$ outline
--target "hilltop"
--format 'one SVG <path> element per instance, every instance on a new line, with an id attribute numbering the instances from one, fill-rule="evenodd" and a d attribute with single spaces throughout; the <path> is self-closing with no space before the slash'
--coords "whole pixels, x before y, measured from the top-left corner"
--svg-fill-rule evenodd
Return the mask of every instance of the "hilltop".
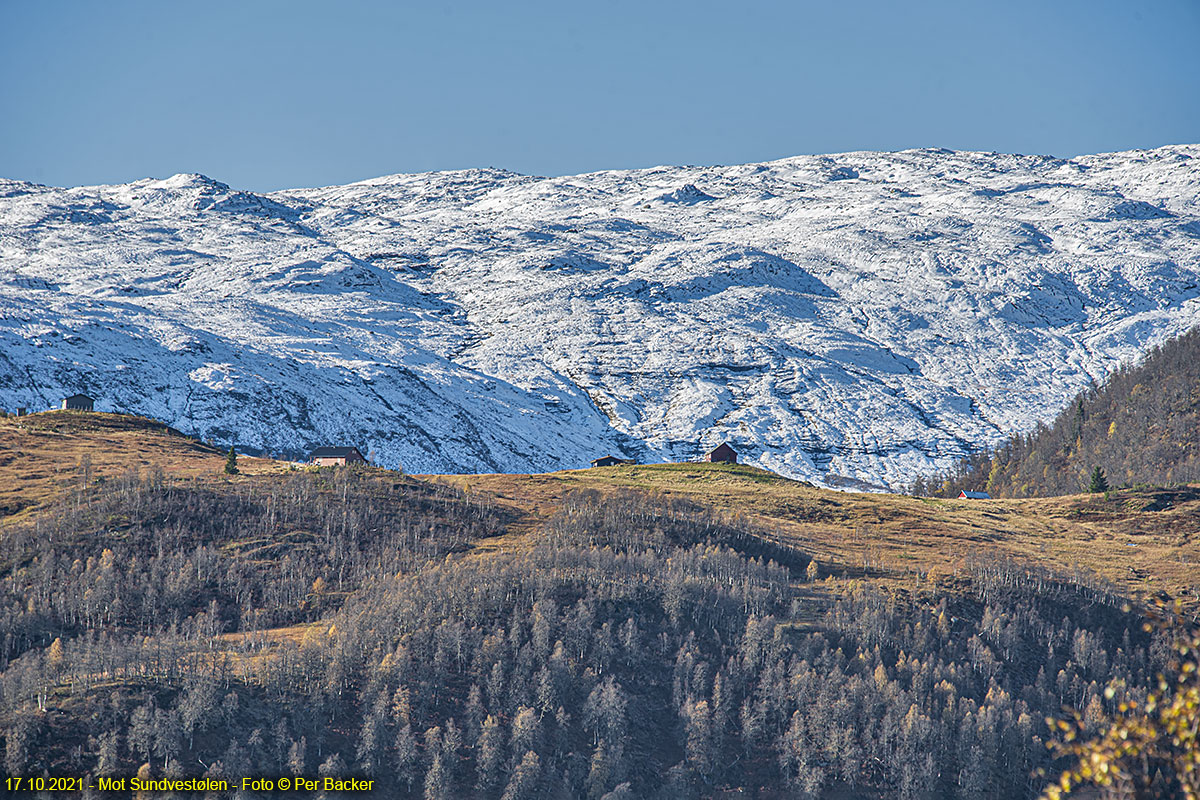
<path id="1" fill-rule="evenodd" d="M 354 443 L 382 464 L 415 472 L 542 472 L 578 467 L 606 451 L 647 462 L 687 460 L 726 438 L 749 462 L 810 482 L 836 485 L 847 478 L 896 487 L 1054 416 L 1080 389 L 1200 321 L 1200 159 L 1195 145 L 1069 159 L 935 150 L 797 157 L 763 164 L 614 171 L 550 179 L 485 170 L 390 176 L 350 185 L 255 195 L 197 174 L 67 190 L 8 180 L 0 191 L 0 405 L 44 409 L 75 390 L 98 397 L 99 409 L 143 414 L 223 447 L 294 457 L 327 442 Z"/>
<path id="2" fill-rule="evenodd" d="M 591 493 L 601 497 L 633 493 L 684 500 L 746 521 L 763 540 L 801 549 L 837 575 L 893 580 L 952 580 L 972 555 L 1005 558 L 1065 571 L 1081 568 L 1134 596 L 1165 592 L 1173 596 L 1200 596 L 1195 564 L 1200 563 L 1200 486 L 1120 488 L 1107 494 L 978 501 L 832 491 L 746 464 L 673 463 L 570 470 L 551 473 L 405 476 L 386 469 L 363 468 L 361 472 L 390 484 L 397 481 L 450 489 L 481 501 L 504 516 L 503 530 L 475 545 L 483 553 L 525 548 L 568 497 Z M 241 477 L 224 475 L 226 452 L 185 436 L 160 422 L 128 415 L 72 412 L 48 412 L 0 421 L 0 529 L 27 522 L 82 486 L 85 468 L 93 486 L 132 475 L 141 478 L 160 472 L 168 481 L 229 488 L 248 481 L 285 482 L 297 471 L 294 463 L 240 456 Z"/>
<path id="3" fill-rule="evenodd" d="M 750 466 L 696 463 L 603 468 L 534 475 L 479 475 L 434 478 L 461 489 L 490 493 L 500 507 L 513 508 L 530 527 L 550 516 L 570 493 L 593 491 L 603 496 L 629 491 L 683 499 L 744 518 L 764 540 L 802 549 L 838 576 L 868 576 L 885 583 L 913 580 L 953 581 L 974 557 L 1000 558 L 1067 572 L 1080 568 L 1136 597 L 1162 592 L 1175 596 L 1200 598 L 1200 487 L 1183 485 L 1170 488 L 1145 487 L 1110 492 L 1108 496 L 1080 494 L 1055 498 L 973 501 L 830 491 Z"/>
<path id="4" fill-rule="evenodd" d="M 57 499 L 64 490 L 99 479 L 113 479 L 128 473 L 138 474 L 158 470 L 176 479 L 206 476 L 223 471 L 226 452 L 188 437 L 161 422 L 125 414 L 50 411 L 23 416 L 0 417 L 0 525 L 27 518 L 20 511 L 35 510 Z M 252 474 L 282 469 L 279 463 L 261 459 L 243 458 L 240 469 Z"/>

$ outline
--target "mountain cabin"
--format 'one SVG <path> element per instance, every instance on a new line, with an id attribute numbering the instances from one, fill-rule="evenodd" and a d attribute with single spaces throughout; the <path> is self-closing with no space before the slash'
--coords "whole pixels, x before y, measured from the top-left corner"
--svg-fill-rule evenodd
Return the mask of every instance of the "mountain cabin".
<path id="1" fill-rule="evenodd" d="M 726 463 L 737 464 L 737 454 L 728 443 L 723 443 L 718 446 L 704 455 L 703 461 L 714 463 Z"/>
<path id="2" fill-rule="evenodd" d="M 323 447 L 315 449 L 310 455 L 309 463 L 319 466 L 326 466 L 345 465 L 353 463 L 365 463 L 365 459 L 356 447 Z"/>
<path id="3" fill-rule="evenodd" d="M 591 467 L 604 467 L 624 465 L 632 465 L 636 463 L 634 460 L 621 458 L 609 455 L 604 456 L 590 461 Z"/>
<path id="4" fill-rule="evenodd" d="M 990 494 L 985 492 L 961 491 L 957 499 L 991 499 Z"/>
<path id="5" fill-rule="evenodd" d="M 72 410 L 92 412 L 94 409 L 94 399 L 84 394 L 74 394 L 62 400 L 61 408 L 64 410 Z"/>

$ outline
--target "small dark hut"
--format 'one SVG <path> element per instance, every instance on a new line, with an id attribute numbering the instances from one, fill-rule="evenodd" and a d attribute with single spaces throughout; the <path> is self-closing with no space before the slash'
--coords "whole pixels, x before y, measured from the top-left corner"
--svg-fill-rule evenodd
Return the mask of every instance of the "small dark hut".
<path id="1" fill-rule="evenodd" d="M 722 443 L 704 456 L 702 461 L 716 463 L 726 463 L 737 464 L 737 454 L 728 443 Z"/>
<path id="2" fill-rule="evenodd" d="M 620 458 L 611 455 L 607 455 L 593 460 L 590 463 L 592 467 L 603 467 L 623 465 L 631 465 L 637 463 L 633 460 Z"/>
<path id="3" fill-rule="evenodd" d="M 365 459 L 356 447 L 323 447 L 315 449 L 310 455 L 309 463 L 319 466 L 326 466 L 345 465 L 353 463 L 365 463 Z"/>
<path id="4" fill-rule="evenodd" d="M 94 399 L 88 395 L 82 394 L 75 394 L 63 399 L 61 407 L 64 410 L 72 410 L 92 412 L 94 409 Z"/>

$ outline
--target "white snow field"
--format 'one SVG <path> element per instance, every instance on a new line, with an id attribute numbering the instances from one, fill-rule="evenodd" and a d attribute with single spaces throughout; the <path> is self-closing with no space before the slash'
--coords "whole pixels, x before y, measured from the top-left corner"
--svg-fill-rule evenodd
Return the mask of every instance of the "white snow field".
<path id="1" fill-rule="evenodd" d="M 1200 145 L 1187 145 L 1070 159 L 933 150 L 812 156 L 730 167 L 668 167 L 542 179 L 491 169 L 391 176 L 348 185 L 255 195 L 196 174 L 73 190 L 0 180 L 0 408 L 45 409 L 77 390 L 98 397 L 97 408 L 145 414 L 223 446 L 296 458 L 318 444 L 355 444 L 382 464 L 416 472 L 539 471 L 581 467 L 605 452 L 651 461 L 690 459 L 726 439 L 751 463 L 827 485 L 901 486 L 967 452 L 1051 418 L 1082 386 L 1200 321 Z"/>

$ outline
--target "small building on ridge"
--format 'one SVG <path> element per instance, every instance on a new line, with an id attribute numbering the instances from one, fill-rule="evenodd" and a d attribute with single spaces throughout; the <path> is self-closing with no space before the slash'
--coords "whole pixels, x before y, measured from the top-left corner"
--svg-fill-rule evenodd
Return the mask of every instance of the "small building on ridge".
<path id="1" fill-rule="evenodd" d="M 310 454 L 309 462 L 318 466 L 326 466 L 345 465 L 353 463 L 365 463 L 365 459 L 357 447 L 319 447 Z"/>
<path id="2" fill-rule="evenodd" d="M 964 491 L 966 490 L 960 492 L 960 494 L 957 499 L 991 499 L 990 494 L 986 492 Z"/>
<path id="3" fill-rule="evenodd" d="M 633 459 L 625 459 L 610 455 L 606 455 L 590 461 L 591 467 L 604 467 L 626 465 L 632 465 L 636 463 Z"/>
<path id="4" fill-rule="evenodd" d="M 728 443 L 723 443 L 718 446 L 704 455 L 702 460 L 706 462 L 717 463 L 726 463 L 737 464 L 737 454 Z"/>
<path id="5" fill-rule="evenodd" d="M 64 410 L 74 410 L 92 412 L 94 409 L 94 399 L 88 395 L 82 394 L 74 394 L 62 400 L 61 408 Z"/>

